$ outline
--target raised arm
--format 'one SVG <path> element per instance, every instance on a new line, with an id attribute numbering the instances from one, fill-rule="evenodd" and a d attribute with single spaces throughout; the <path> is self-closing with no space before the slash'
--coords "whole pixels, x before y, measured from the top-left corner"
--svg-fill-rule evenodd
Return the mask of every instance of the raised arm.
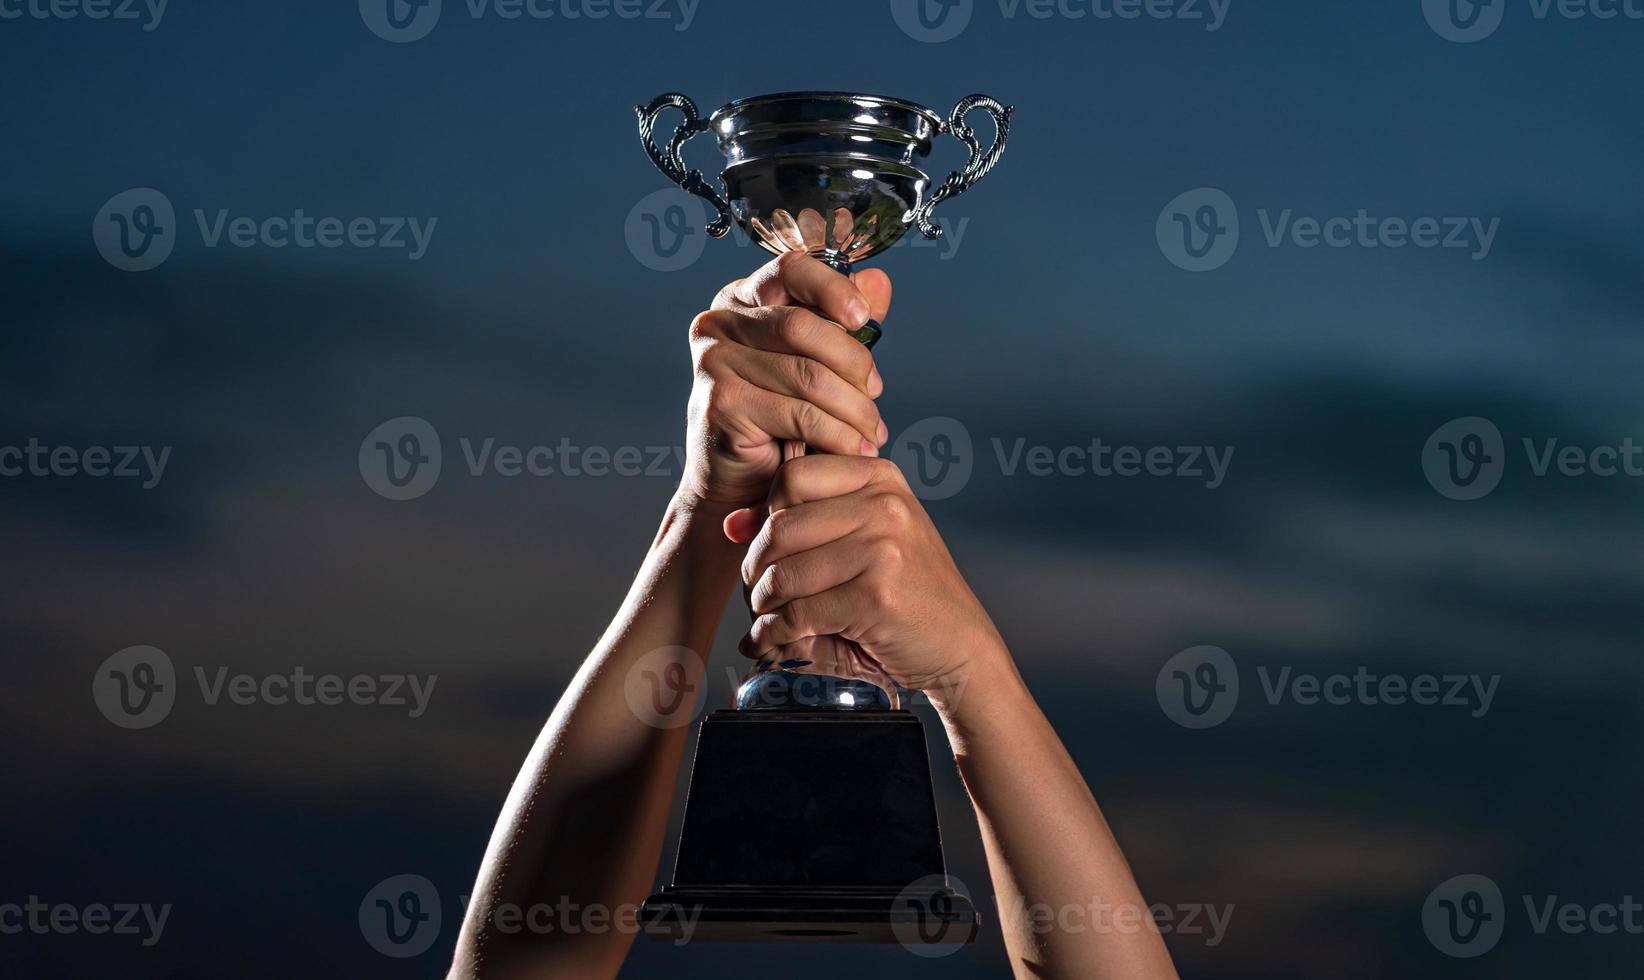
<path id="1" fill-rule="evenodd" d="M 687 696 L 631 699 L 635 683 L 664 683 L 668 695 L 700 685 L 713 635 L 735 585 L 743 549 L 725 537 L 726 515 L 765 497 L 781 457 L 779 439 L 801 439 L 835 453 L 877 452 L 884 430 L 873 402 L 881 387 L 868 352 L 844 332 L 885 313 L 891 287 L 880 273 L 863 273 L 854 284 L 805 256 L 788 256 L 727 287 L 690 328 L 696 376 L 689 411 L 686 474 L 621 608 L 562 696 L 526 759 L 499 816 L 466 914 L 450 976 L 454 978 L 614 978 L 634 937 L 633 910 L 651 890 L 694 698 Z M 605 928 L 559 928 L 564 909 L 594 911 Z"/>
<path id="2" fill-rule="evenodd" d="M 1036 980 L 1149 980 L 1177 975 L 1123 855 L 1078 769 L 1025 685 L 999 633 L 956 567 L 940 536 L 894 464 L 886 460 L 819 456 L 791 460 L 779 472 L 763 526 L 740 513 L 726 523 L 733 532 L 757 527 L 743 569 L 757 617 L 742 647 L 745 655 L 781 659 L 783 648 L 807 637 L 839 634 L 860 647 L 904 687 L 926 692 L 941 715 L 982 828 L 1000 920 L 1016 976 Z M 1110 927 L 1067 929 L 1057 925 L 1099 902 L 1115 911 Z"/>

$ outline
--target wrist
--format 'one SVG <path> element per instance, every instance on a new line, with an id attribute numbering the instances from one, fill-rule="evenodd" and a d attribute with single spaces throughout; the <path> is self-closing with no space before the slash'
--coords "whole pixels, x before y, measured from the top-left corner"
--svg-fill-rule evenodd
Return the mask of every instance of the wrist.
<path id="1" fill-rule="evenodd" d="M 727 538 L 724 532 L 724 520 L 735 508 L 715 504 L 681 487 L 667 503 L 655 545 L 667 543 L 693 553 L 730 557 L 740 562 L 741 548 Z"/>
<path id="2" fill-rule="evenodd" d="M 1014 711 L 1023 699 L 1032 699 L 1003 640 L 996 633 L 978 641 L 957 667 L 925 692 L 951 736 L 982 727 L 990 716 Z"/>

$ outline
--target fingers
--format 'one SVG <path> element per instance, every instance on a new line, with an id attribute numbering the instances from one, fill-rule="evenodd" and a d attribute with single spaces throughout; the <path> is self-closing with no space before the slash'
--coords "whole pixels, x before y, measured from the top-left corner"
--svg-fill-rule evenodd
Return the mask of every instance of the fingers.
<path id="1" fill-rule="evenodd" d="M 717 309 L 749 308 L 764 306 L 808 306 L 827 318 L 852 330 L 859 329 L 874 312 L 872 302 L 856 282 L 835 271 L 822 262 L 802 252 L 787 252 L 763 266 L 752 275 L 729 285 L 721 291 L 714 304 Z M 858 275 L 877 292 L 884 308 L 888 311 L 889 297 L 888 278 L 882 272 L 864 273 Z"/>
<path id="2" fill-rule="evenodd" d="M 809 358 L 821 363 L 871 398 L 877 398 L 884 386 L 875 369 L 872 355 L 863 345 L 850 337 L 839 324 L 825 319 L 809 310 L 793 306 L 782 307 L 765 307 L 741 311 L 713 311 L 699 317 L 693 328 L 693 337 L 710 336 L 754 349 Z"/>
<path id="3" fill-rule="evenodd" d="M 774 513 L 806 502 L 841 497 L 872 486 L 899 487 L 904 485 L 900 470 L 889 459 L 867 458 L 860 456 L 807 456 L 787 461 L 777 472 L 768 501 L 770 512 Z"/>
<path id="4" fill-rule="evenodd" d="M 772 564 L 787 557 L 811 550 L 844 538 L 862 526 L 867 519 L 860 495 L 853 495 L 818 501 L 776 511 L 749 535 L 751 542 L 742 564 L 742 577 L 745 584 L 752 586 L 761 579 Z"/>
<path id="5" fill-rule="evenodd" d="M 825 453 L 845 455 L 877 455 L 878 447 L 854 426 L 830 414 L 813 402 L 777 393 L 747 382 L 730 390 L 743 402 L 738 408 L 727 407 L 725 414 L 740 417 L 761 433 L 775 439 L 798 440 Z"/>
<path id="6" fill-rule="evenodd" d="M 820 594 L 857 578 L 873 565 L 879 541 L 859 532 L 826 542 L 819 547 L 784 556 L 766 565 L 748 594 L 750 608 L 756 615 L 772 612 L 792 602 Z"/>
<path id="7" fill-rule="evenodd" d="M 732 367 L 738 375 L 757 387 L 814 404 L 828 414 L 853 426 L 866 442 L 871 443 L 874 451 L 887 440 L 888 433 L 873 399 L 816 360 L 797 356 L 750 349 L 741 353 Z"/>
<path id="8" fill-rule="evenodd" d="M 773 650 L 810 636 L 847 635 L 853 624 L 854 611 L 871 606 L 870 601 L 864 594 L 868 587 L 860 576 L 823 593 L 796 599 L 756 618 L 749 631 L 744 651 L 748 656 L 761 657 Z"/>

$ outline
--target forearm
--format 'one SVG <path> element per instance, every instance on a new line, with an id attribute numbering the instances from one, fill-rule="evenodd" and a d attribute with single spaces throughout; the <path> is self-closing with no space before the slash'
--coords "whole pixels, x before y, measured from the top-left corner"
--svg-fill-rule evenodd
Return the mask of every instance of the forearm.
<path id="1" fill-rule="evenodd" d="M 1015 975 L 1054 980 L 1173 977 L 1177 976 L 1128 865 L 1080 772 L 1002 648 L 974 659 L 981 665 L 945 698 L 936 698 L 962 775 L 973 800 L 986 850 L 1001 923 Z"/>
<path id="2" fill-rule="evenodd" d="M 634 936 L 630 929 L 581 930 L 533 929 L 522 915 L 535 904 L 595 910 L 612 922 L 632 923 L 632 907 L 648 894 L 656 869 L 687 728 L 715 630 L 736 580 L 740 551 L 723 538 L 719 514 L 693 509 L 674 501 L 620 611 L 563 694 L 522 767 L 493 832 L 459 942 L 453 977 L 614 977 Z M 657 697 L 644 697 L 637 712 L 630 699 L 634 684 L 657 684 Z M 695 681 L 685 691 L 680 678 Z M 654 652 L 677 647 L 676 654 Z"/>

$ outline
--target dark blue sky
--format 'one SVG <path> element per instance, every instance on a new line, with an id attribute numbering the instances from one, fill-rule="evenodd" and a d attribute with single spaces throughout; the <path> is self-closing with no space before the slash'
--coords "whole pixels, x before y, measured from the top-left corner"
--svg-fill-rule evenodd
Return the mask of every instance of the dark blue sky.
<path id="1" fill-rule="evenodd" d="M 672 487 L 669 478 L 512 479 L 464 473 L 459 440 L 645 447 L 679 442 L 689 378 L 684 329 L 719 287 L 763 258 L 745 243 L 713 242 L 683 271 L 653 272 L 628 246 L 623 222 L 663 181 L 638 146 L 632 105 L 678 89 L 707 111 L 733 98 L 795 88 L 882 92 L 946 109 L 978 91 L 1017 107 L 1007 154 L 994 174 L 942 210 L 964 229 L 954 248 L 899 248 L 879 260 L 898 286 L 880 357 L 892 433 L 932 415 L 957 418 L 976 444 L 975 475 L 960 494 L 928 505 L 1105 806 L 1151 899 L 1237 905 L 1226 943 L 1171 939 L 1184 973 L 1209 977 L 1504 975 L 1507 963 L 1597 976 L 1639 955 L 1620 938 L 1535 936 L 1521 920 L 1479 961 L 1445 958 L 1422 937 L 1422 900 L 1452 874 L 1488 873 L 1508 892 L 1612 901 L 1639 882 L 1638 698 L 1639 479 L 1535 476 L 1520 441 L 1600 446 L 1644 439 L 1637 380 L 1644 312 L 1639 71 L 1644 20 L 1537 18 L 1532 0 L 1493 0 L 1506 14 L 1489 38 L 1454 44 L 1429 25 L 1420 3 L 1231 3 L 1224 21 L 1031 17 L 1029 5 L 976 0 L 958 37 L 926 44 L 899 27 L 890 4 L 738 4 L 658 5 L 669 19 L 504 19 L 451 0 L 426 38 L 397 45 L 372 34 L 355 2 L 172 3 L 159 23 L 0 18 L 0 445 L 173 445 L 171 468 L 153 492 L 95 479 L 0 479 L 0 531 L 12 580 L 0 598 L 0 648 L 11 671 L 0 706 L 15 794 L 0 827 L 19 848 L 0 892 L 176 902 L 168 939 L 149 950 L 50 936 L 0 944 L 29 976 L 69 969 L 158 977 L 439 975 L 454 926 L 420 959 L 390 961 L 365 946 L 354 918 L 361 894 L 391 873 L 423 873 L 453 902 L 468 889 L 498 803 L 532 735 L 618 601 Z M 191 669 L 438 672 L 440 688 L 426 717 L 187 705 L 146 733 L 108 725 L 85 692 L 97 664 L 132 644 L 154 644 Z M 1255 669 L 1348 673 L 1363 664 L 1383 673 L 1500 673 L 1501 692 L 1490 715 L 1263 703 Z M 727 976 L 733 969 L 995 976 L 1004 968 L 996 932 L 975 951 L 931 964 L 894 951 L 642 950 L 631 975 Z M 1236 446 L 1227 481 L 1006 476 L 993 442 L 1068 447 L 1093 440 L 1137 446 Z M 193 215 L 263 218 L 307 215 L 437 220 L 422 259 L 397 249 L 208 248 Z M 1199 643 L 1225 647 L 1240 662 L 1249 706 L 1212 731 L 1182 730 L 1161 714 L 1153 683 L 1167 658 Z M 1466 220 L 1495 228 L 1488 250 L 1270 245 L 1268 225 L 1359 216 Z M 410 414 L 441 432 L 448 474 L 426 498 L 392 504 L 360 480 L 359 441 L 383 420 Z M 1443 423 L 1467 415 L 1492 419 L 1514 455 L 1498 491 L 1470 504 L 1444 498 L 1422 476 L 1423 445 Z M 123 272 L 99 257 L 91 226 L 110 197 L 147 186 L 175 206 L 175 252 L 152 272 Z M 1178 268 L 1155 234 L 1179 194 L 1222 190 L 1241 224 L 1237 251 L 1211 272 Z M 956 776 L 937 764 L 952 869 L 979 891 L 987 877 Z M 740 619 L 731 610 L 715 668 L 723 675 Z M 931 164 L 938 177 L 961 159 L 949 142 Z M 704 139 L 687 156 L 705 169 L 717 158 Z"/>

